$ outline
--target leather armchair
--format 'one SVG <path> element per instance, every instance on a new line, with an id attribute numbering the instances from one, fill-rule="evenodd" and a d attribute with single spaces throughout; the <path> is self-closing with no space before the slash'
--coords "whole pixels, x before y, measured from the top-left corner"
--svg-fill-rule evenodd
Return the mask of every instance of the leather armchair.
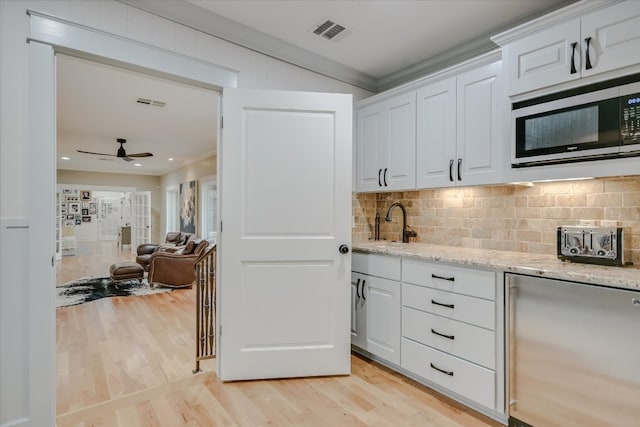
<path id="1" fill-rule="evenodd" d="M 188 242 L 196 238 L 193 233 L 185 233 L 177 231 L 179 232 L 169 232 L 167 233 L 163 244 L 150 243 L 146 243 L 138 245 L 137 250 L 136 262 L 142 266 L 145 272 L 148 272 L 150 267 L 149 262 L 151 255 L 157 251 L 161 250 L 167 252 L 175 252 L 185 247 Z"/>
<path id="2" fill-rule="evenodd" d="M 157 285 L 171 287 L 191 287 L 195 279 L 195 263 L 205 251 L 209 244 L 207 240 L 193 239 L 186 245 L 184 249 L 171 253 L 172 252 L 157 251 L 152 254 L 149 260 L 149 265 L 148 282 L 153 286 Z"/>

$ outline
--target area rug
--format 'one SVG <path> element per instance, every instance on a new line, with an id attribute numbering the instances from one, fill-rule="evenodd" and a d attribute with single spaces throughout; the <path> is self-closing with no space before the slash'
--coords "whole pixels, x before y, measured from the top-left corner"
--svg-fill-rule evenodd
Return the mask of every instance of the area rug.
<path id="1" fill-rule="evenodd" d="M 60 286 L 56 287 L 57 294 L 56 307 L 63 307 L 76 305 L 107 297 L 124 296 L 137 296 L 148 295 L 167 292 L 171 292 L 174 289 L 161 287 L 151 288 L 145 278 L 141 283 L 136 279 L 123 280 L 115 283 L 108 277 L 86 277 L 80 279 L 68 282 Z"/>

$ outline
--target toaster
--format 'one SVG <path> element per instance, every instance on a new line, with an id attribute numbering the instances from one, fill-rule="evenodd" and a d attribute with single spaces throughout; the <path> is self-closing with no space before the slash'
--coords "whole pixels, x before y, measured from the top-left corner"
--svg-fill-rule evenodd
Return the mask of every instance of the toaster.
<path id="1" fill-rule="evenodd" d="M 629 255 L 624 234 L 624 229 L 620 227 L 606 227 L 594 228 L 579 226 L 561 226 L 557 228 L 557 255 L 559 259 L 566 261 L 595 264 L 613 266 L 624 266 L 632 263 L 625 261 L 629 259 Z"/>

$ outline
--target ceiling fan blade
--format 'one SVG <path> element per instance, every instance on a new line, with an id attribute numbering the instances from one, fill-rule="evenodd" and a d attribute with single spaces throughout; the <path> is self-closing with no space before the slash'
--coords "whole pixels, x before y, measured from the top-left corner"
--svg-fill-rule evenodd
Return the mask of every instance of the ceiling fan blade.
<path id="1" fill-rule="evenodd" d="M 117 157 L 117 156 L 113 154 L 99 153 L 95 152 L 91 152 L 80 150 L 76 150 L 77 152 L 82 153 L 95 155 L 106 156 L 110 156 Z"/>
<path id="2" fill-rule="evenodd" d="M 127 157 L 152 157 L 153 155 L 152 153 L 146 152 L 145 153 L 127 154 Z"/>
<path id="3" fill-rule="evenodd" d="M 129 162 L 133 161 L 134 159 L 128 157 L 128 156 L 126 157 L 119 157 L 123 160 Z"/>

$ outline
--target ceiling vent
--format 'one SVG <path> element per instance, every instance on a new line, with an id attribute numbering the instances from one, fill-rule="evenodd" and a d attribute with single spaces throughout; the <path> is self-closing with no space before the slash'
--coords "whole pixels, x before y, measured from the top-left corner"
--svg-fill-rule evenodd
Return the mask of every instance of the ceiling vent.
<path id="1" fill-rule="evenodd" d="M 342 25 L 338 24 L 333 20 L 329 18 L 325 18 L 311 30 L 313 33 L 326 39 L 331 40 L 337 41 L 347 36 L 351 32 Z"/>
<path id="2" fill-rule="evenodd" d="M 160 108 L 164 108 L 166 106 L 166 102 L 155 100 L 144 98 L 137 98 L 136 103 L 138 104 L 151 106 Z"/>

